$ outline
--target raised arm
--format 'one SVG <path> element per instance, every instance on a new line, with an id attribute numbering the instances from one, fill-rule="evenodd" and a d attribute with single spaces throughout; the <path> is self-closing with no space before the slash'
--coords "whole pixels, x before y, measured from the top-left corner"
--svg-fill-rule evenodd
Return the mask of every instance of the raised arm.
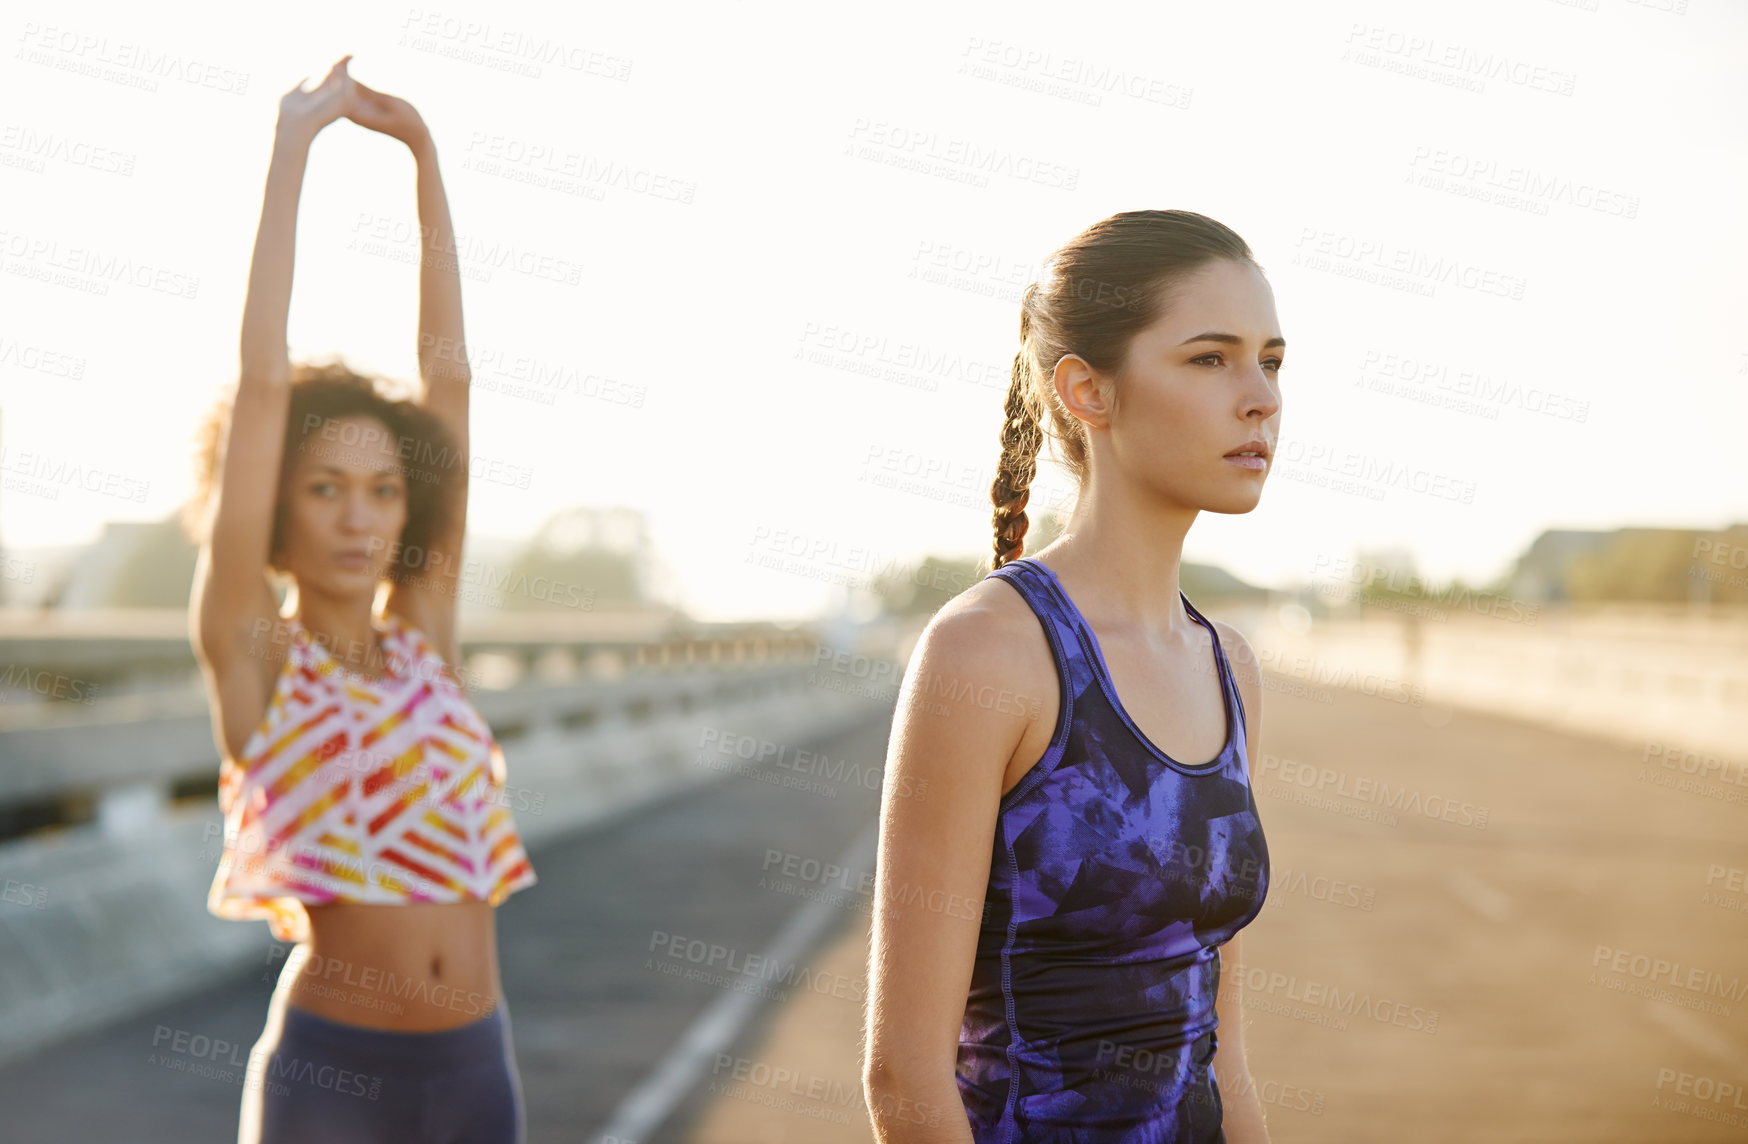
<path id="1" fill-rule="evenodd" d="M 417 204 L 422 244 L 419 281 L 418 363 L 422 387 L 421 404 L 440 418 L 458 450 L 443 474 L 445 482 L 455 482 L 456 513 L 433 534 L 427 570 L 414 582 L 396 582 L 384 607 L 404 615 L 426 632 L 448 663 L 457 664 L 456 613 L 469 478 L 469 390 L 471 375 L 464 340 L 460 277 L 452 220 L 432 135 L 417 110 L 407 101 L 354 82 L 357 95 L 349 116 L 355 123 L 403 142 L 414 156 L 417 173 Z"/>
<path id="2" fill-rule="evenodd" d="M 208 663 L 219 669 L 247 653 L 257 620 L 274 616 L 275 600 L 265 578 L 289 402 L 290 368 L 286 340 L 293 271 L 295 226 L 309 146 L 320 130 L 342 114 L 352 97 L 346 57 L 337 62 L 319 86 L 305 92 L 302 83 L 282 97 L 243 311 L 237 390 L 222 444 L 194 582 L 191 615 L 195 647 Z"/>
<path id="3" fill-rule="evenodd" d="M 882 800 L 863 1070 L 864 1093 L 880 1144 L 972 1144 L 972 1135 L 956 1078 L 958 1042 L 973 971 L 1004 773 L 1027 728 L 1028 718 L 979 700 L 993 689 L 1012 694 L 1035 694 L 1039 681 L 1025 676 L 1013 609 L 1027 608 L 1017 595 L 999 608 L 992 593 L 1012 591 L 1004 584 L 975 585 L 933 619 L 922 636 L 906 677 L 890 742 Z M 1029 609 L 1023 614 L 1040 646 L 1045 640 Z"/>

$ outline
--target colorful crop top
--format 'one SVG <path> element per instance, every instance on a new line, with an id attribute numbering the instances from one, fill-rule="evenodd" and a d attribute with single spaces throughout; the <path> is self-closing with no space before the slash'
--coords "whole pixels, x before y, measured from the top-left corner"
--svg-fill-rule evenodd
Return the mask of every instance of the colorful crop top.
<path id="1" fill-rule="evenodd" d="M 369 679 L 345 668 L 294 619 L 285 619 L 291 638 L 265 717 L 236 760 L 222 760 L 218 800 L 225 817 L 225 844 L 207 902 L 210 913 L 230 919 L 266 918 L 279 941 L 304 941 L 310 934 L 304 903 L 411 904 L 484 900 L 494 905 L 536 880 L 506 801 L 504 755 L 449 666 L 420 630 L 390 611 L 376 628 L 384 650 L 385 675 Z"/>

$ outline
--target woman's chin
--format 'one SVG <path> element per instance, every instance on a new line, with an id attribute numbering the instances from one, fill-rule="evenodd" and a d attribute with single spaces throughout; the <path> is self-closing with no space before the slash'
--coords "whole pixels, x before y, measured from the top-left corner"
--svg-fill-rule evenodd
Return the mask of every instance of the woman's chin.
<path id="1" fill-rule="evenodd" d="M 1258 507 L 1262 494 L 1262 487 L 1260 481 L 1251 489 L 1229 491 L 1223 495 L 1213 498 L 1203 506 L 1204 510 L 1215 513 L 1235 515 L 1247 514 Z"/>

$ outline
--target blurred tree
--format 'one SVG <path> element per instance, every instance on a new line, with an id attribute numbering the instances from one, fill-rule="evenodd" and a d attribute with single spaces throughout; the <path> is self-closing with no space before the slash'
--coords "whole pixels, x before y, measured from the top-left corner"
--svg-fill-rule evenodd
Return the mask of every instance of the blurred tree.
<path id="1" fill-rule="evenodd" d="M 498 606 L 506 610 L 592 610 L 603 607 L 625 607 L 648 603 L 651 547 L 642 515 L 634 510 L 574 507 L 552 515 L 505 568 L 482 568 L 482 589 L 498 595 Z"/>
<path id="2" fill-rule="evenodd" d="M 1614 600 L 1683 602 L 1692 600 L 1722 603 L 1748 603 L 1748 525 L 1734 525 L 1724 530 L 1697 530 L 1632 528 L 1615 531 L 1598 549 L 1576 557 L 1566 571 L 1566 592 L 1571 599 L 1587 601 Z"/>

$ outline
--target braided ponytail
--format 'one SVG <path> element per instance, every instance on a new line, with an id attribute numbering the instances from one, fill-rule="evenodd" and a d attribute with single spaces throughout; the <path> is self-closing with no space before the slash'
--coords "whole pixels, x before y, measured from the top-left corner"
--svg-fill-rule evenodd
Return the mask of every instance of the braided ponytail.
<path id="1" fill-rule="evenodd" d="M 1020 347 L 1015 356 L 1004 408 L 1000 458 L 990 492 L 994 506 L 994 569 L 1023 554 L 1025 536 L 1030 525 L 1025 510 L 1029 497 L 1029 487 L 1036 474 L 1036 461 L 1042 438 L 1035 398 L 1031 352 L 1031 300 L 1039 288 L 1035 282 L 1027 287 L 1021 302 Z"/>

